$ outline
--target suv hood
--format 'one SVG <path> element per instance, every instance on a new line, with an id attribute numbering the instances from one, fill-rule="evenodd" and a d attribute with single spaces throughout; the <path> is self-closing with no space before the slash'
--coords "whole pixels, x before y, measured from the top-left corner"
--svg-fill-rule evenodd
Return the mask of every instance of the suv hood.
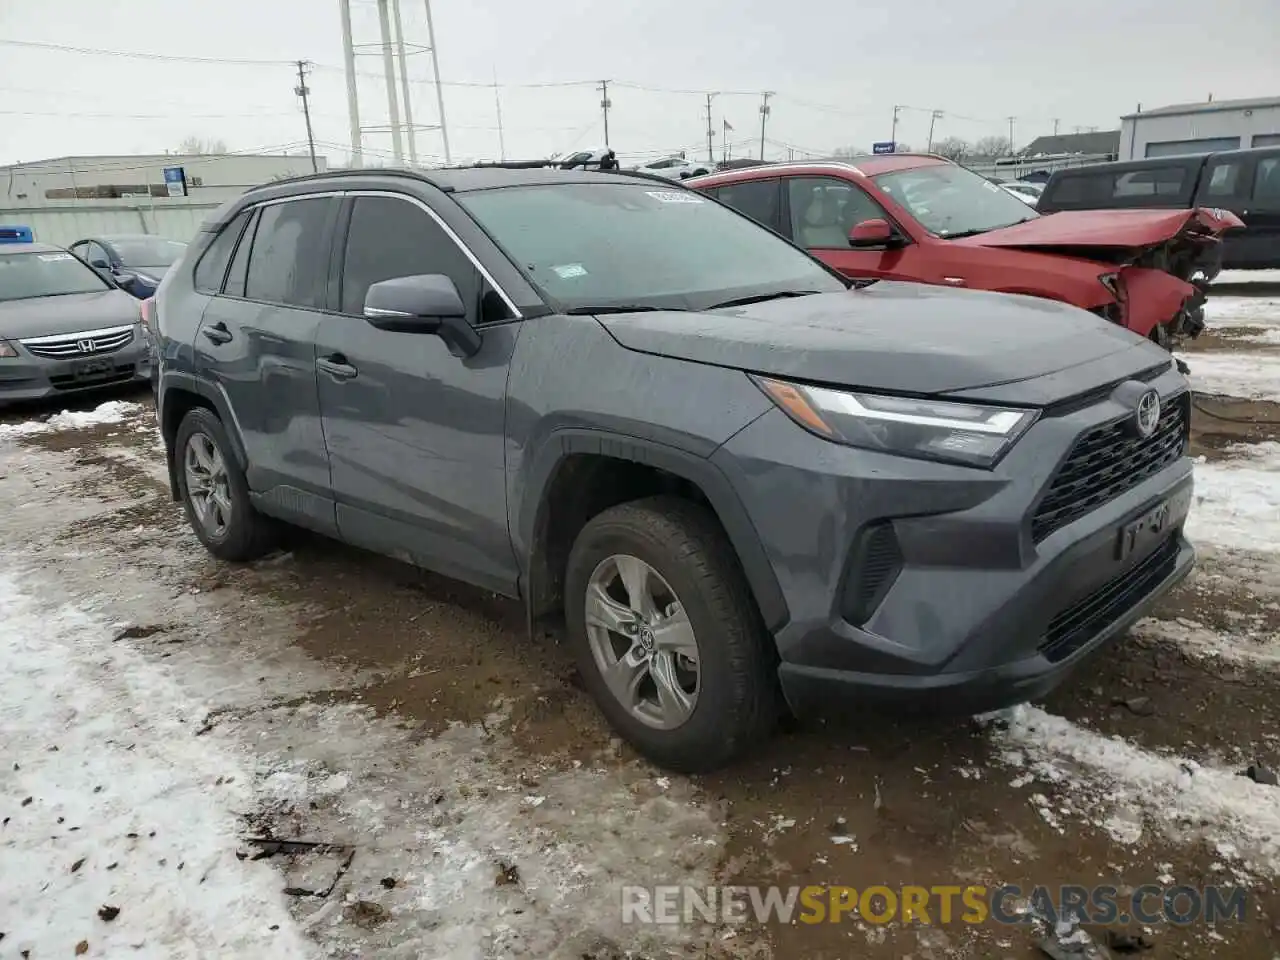
<path id="1" fill-rule="evenodd" d="M 622 346 L 639 352 L 817 383 L 918 395 L 947 393 L 1034 379 L 1089 364 L 1091 383 L 1058 377 L 1054 393 L 1070 395 L 1157 365 L 1169 355 L 1133 334 L 1082 309 L 1037 298 L 882 281 L 862 289 L 776 300 L 744 307 L 695 313 L 673 311 L 608 315 L 597 318 Z M 1039 389 L 1027 390 L 1027 402 L 1043 403 L 1053 399 Z"/>
<path id="2" fill-rule="evenodd" d="M 67 334 L 104 327 L 128 325 L 139 321 L 138 300 L 117 288 L 99 292 L 46 297 L 0 302 L 0 339 L 18 339 L 48 335 Z"/>
<path id="3" fill-rule="evenodd" d="M 1199 208 L 1172 210 L 1115 210 L 1065 211 L 1049 214 L 1007 227 L 952 241 L 964 245 L 1040 249 L 1056 249 L 1081 254 L 1091 248 L 1139 250 L 1177 239 L 1210 242 L 1226 230 L 1243 226 L 1243 222 L 1230 211 Z"/>

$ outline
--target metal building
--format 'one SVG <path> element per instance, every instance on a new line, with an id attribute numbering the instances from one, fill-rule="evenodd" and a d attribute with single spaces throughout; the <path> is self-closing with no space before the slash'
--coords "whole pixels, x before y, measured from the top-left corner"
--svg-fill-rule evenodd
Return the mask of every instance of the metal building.
<path id="1" fill-rule="evenodd" d="M 1228 100 L 1176 105 L 1138 112 L 1122 117 L 1119 159 L 1126 160 L 1267 146 L 1280 144 L 1280 97 L 1240 100 Z"/>

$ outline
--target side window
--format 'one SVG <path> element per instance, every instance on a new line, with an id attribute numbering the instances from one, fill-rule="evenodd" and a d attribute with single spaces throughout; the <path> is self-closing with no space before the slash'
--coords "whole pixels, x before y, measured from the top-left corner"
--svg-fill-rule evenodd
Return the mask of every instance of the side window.
<path id="1" fill-rule="evenodd" d="M 1185 168 L 1176 166 L 1142 170 L 1137 170 L 1121 174 L 1116 177 L 1113 193 L 1114 198 L 1149 196 L 1175 197 L 1181 192 L 1186 174 Z"/>
<path id="2" fill-rule="evenodd" d="M 197 264 L 194 274 L 194 286 L 197 291 L 208 294 L 215 294 L 221 291 L 228 265 L 237 242 L 252 211 L 246 209 L 221 230 L 206 249 Z"/>
<path id="3" fill-rule="evenodd" d="M 1268 157 L 1258 161 L 1253 185 L 1252 202 L 1265 209 L 1280 211 L 1280 157 Z"/>
<path id="4" fill-rule="evenodd" d="M 86 249 L 85 259 L 90 265 L 101 269 L 110 267 L 110 259 L 104 247 L 95 242 L 88 242 Z"/>
<path id="5" fill-rule="evenodd" d="M 244 297 L 249 256 L 260 219 L 260 208 L 255 208 L 249 212 L 249 221 L 236 247 L 223 289 L 226 295 L 236 297 Z"/>
<path id="6" fill-rule="evenodd" d="M 1209 198 L 1226 199 L 1234 196 L 1242 164 L 1239 160 L 1219 163 L 1212 168 L 1205 187 L 1205 196 Z"/>
<path id="7" fill-rule="evenodd" d="M 245 285 L 245 296 L 251 299 L 306 308 L 322 308 L 326 300 L 329 253 L 327 223 L 335 201 L 331 198 L 319 197 L 269 204 L 263 208 L 253 240 Z"/>
<path id="8" fill-rule="evenodd" d="M 469 321 L 502 319 L 506 315 L 501 311 L 491 314 L 490 302 L 499 298 L 487 296 L 481 313 L 482 278 L 471 260 L 426 212 L 409 200 L 390 197 L 356 197 L 354 202 L 345 248 L 341 293 L 342 312 L 355 315 L 362 314 L 367 289 L 374 283 L 398 277 L 428 274 L 442 274 L 453 280 L 468 311 Z"/>
<path id="9" fill-rule="evenodd" d="M 848 248 L 850 228 L 865 220 L 879 218 L 889 219 L 881 206 L 856 185 L 834 178 L 795 177 L 787 180 L 792 231 L 795 242 L 809 249 L 820 248 Z"/>
<path id="10" fill-rule="evenodd" d="M 780 231 L 780 181 L 776 179 L 747 181 L 729 184 L 719 188 L 717 197 L 720 201 L 772 229 Z"/>

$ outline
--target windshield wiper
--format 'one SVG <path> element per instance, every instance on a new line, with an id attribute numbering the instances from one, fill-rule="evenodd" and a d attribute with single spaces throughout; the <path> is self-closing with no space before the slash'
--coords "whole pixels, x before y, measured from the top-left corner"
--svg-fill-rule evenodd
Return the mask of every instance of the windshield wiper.
<path id="1" fill-rule="evenodd" d="M 820 291 L 808 290 L 795 291 L 790 290 L 740 297 L 716 303 L 706 308 L 710 310 L 755 304 L 776 299 L 799 297 L 814 295 Z"/>
<path id="2" fill-rule="evenodd" d="M 661 312 L 678 308 L 669 308 L 643 304 L 617 304 L 613 305 L 590 305 L 574 307 L 563 312 L 567 315 L 615 314 L 639 312 Z"/>

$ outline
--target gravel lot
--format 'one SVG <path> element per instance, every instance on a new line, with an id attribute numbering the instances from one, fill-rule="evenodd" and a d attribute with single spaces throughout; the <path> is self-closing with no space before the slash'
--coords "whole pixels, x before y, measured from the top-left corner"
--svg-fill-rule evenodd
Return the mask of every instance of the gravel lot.
<path id="1" fill-rule="evenodd" d="M 913 958 L 1038 956 L 1039 926 L 780 925 L 643 927 L 621 923 L 619 884 L 1041 884 L 1246 883 L 1251 895 L 1246 923 L 1152 928 L 1153 957 L 1270 957 L 1280 953 L 1280 789 L 1239 775 L 1250 763 L 1280 769 L 1280 298 L 1247 289 L 1211 300 L 1210 332 L 1184 352 L 1199 398 L 1194 427 L 1198 493 L 1189 525 L 1202 557 L 1195 575 L 1123 640 L 1109 647 L 1047 702 L 964 723 L 867 717 L 784 730 L 746 763 L 723 775 L 690 779 L 663 775 L 614 740 L 581 690 L 554 634 L 529 644 L 517 604 L 301 533 L 282 552 L 248 567 L 225 566 L 206 556 L 168 496 L 154 417 L 146 394 L 91 398 L 54 417 L 50 408 L 13 411 L 0 422 L 0 819 L 0 955 L 127 957 L 544 957 L 598 960 L 627 957 Z"/>

